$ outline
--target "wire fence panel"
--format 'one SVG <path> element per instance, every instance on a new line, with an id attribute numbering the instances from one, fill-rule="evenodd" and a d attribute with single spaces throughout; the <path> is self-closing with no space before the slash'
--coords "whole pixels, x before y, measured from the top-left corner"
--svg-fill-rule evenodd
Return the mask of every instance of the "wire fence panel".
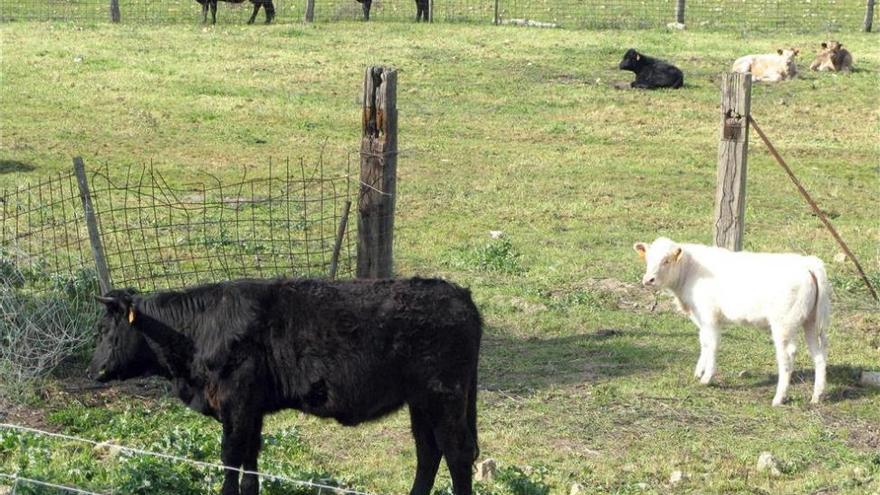
<path id="1" fill-rule="evenodd" d="M 526 24 L 556 26 L 570 28 L 650 28 L 661 27 L 675 20 L 676 0 L 437 0 L 433 7 L 434 22 L 459 22 L 492 23 L 497 21 L 503 24 Z M 811 31 L 855 31 L 861 29 L 865 14 L 865 0 L 688 0 L 685 4 L 685 24 L 692 29 L 722 29 L 745 30 L 777 29 Z M 0 21 L 18 20 L 109 22 L 109 0 L 0 0 Z M 202 19 L 202 6 L 194 0 L 119 0 L 122 22 L 135 23 L 200 23 Z M 314 19 L 320 22 L 362 19 L 362 6 L 354 0 L 316 0 Z M 371 21 L 403 21 L 415 19 L 416 9 L 415 0 L 373 0 L 371 12 Z M 217 15 L 219 25 L 243 24 L 250 18 L 253 6 L 247 1 L 240 3 L 219 2 Z M 305 13 L 306 0 L 275 0 L 276 22 L 301 22 Z M 257 23 L 264 20 L 262 11 L 257 18 Z"/>
<path id="2" fill-rule="evenodd" d="M 276 168 L 269 164 L 267 176 L 224 182 L 207 174 L 204 181 L 181 186 L 172 186 L 152 167 L 134 167 L 112 176 L 107 169 L 91 174 L 90 183 L 112 283 L 115 287 L 132 287 L 147 291 L 182 287 L 194 284 L 246 277 L 307 276 L 326 277 L 329 272 L 339 222 L 351 193 L 347 177 L 323 177 L 323 164 L 307 171 L 303 164 L 291 165 L 289 161 Z M 352 277 L 354 268 L 350 227 L 343 234 L 337 277 Z"/>

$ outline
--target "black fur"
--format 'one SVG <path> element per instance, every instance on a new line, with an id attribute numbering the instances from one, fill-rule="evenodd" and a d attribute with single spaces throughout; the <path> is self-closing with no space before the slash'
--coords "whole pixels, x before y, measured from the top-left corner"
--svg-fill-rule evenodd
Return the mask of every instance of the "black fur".
<path id="1" fill-rule="evenodd" d="M 375 419 L 408 405 L 417 452 L 417 470 L 411 495 L 429 495 L 442 456 L 446 457 L 456 495 L 471 495 L 472 464 L 477 455 L 476 403 L 478 358 L 481 335 L 481 318 L 467 290 L 441 280 L 423 279 L 337 282 L 314 280 L 273 280 L 241 280 L 143 296 L 129 291 L 113 291 L 102 298 L 107 310 L 99 325 L 100 338 L 88 373 L 102 381 L 148 374 L 162 375 L 173 381 L 178 396 L 194 409 L 218 419 L 223 425 L 222 461 L 226 465 L 256 471 L 263 415 L 290 407 L 351 425 Z M 256 476 L 239 476 L 234 472 L 226 472 L 222 495 L 254 495 L 259 491 Z"/>
<path id="2" fill-rule="evenodd" d="M 416 22 L 422 21 L 427 22 L 429 21 L 429 0 L 415 0 L 417 9 Z M 370 12 L 372 0 L 356 0 L 357 2 L 362 4 L 364 21 L 369 21 L 370 17 Z"/>
<path id="3" fill-rule="evenodd" d="M 634 49 L 628 49 L 619 65 L 619 69 L 631 71 L 636 74 L 636 79 L 630 84 L 632 88 L 650 89 L 665 88 L 681 88 L 683 84 L 683 74 L 681 70 L 667 62 L 640 54 Z"/>
<path id="4" fill-rule="evenodd" d="M 275 8 L 272 0 L 248 0 L 254 5 L 254 9 L 250 18 L 247 24 L 253 24 L 261 6 L 264 8 L 266 19 L 266 24 L 271 23 L 275 16 Z M 210 6 L 212 18 L 212 24 L 216 24 L 216 13 L 218 1 L 230 3 L 243 3 L 245 0 L 195 0 L 202 5 L 203 18 L 203 22 L 207 22 L 207 13 Z"/>

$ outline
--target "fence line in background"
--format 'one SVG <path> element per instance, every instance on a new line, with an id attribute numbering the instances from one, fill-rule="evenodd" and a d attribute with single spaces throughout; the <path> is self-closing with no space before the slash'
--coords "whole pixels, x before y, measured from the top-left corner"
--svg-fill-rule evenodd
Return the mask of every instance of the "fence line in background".
<path id="1" fill-rule="evenodd" d="M 671 23 L 686 23 L 688 28 L 709 29 L 778 29 L 867 31 L 871 29 L 874 0 L 751 0 L 747 2 L 734 2 L 726 0 L 605 0 L 585 2 L 581 0 L 447 0 L 436 5 L 431 1 L 430 19 L 434 21 L 506 24 L 527 24 L 532 21 L 539 25 L 573 28 L 644 28 L 661 27 Z M 120 16 L 124 23 L 201 23 L 201 5 L 190 0 L 165 0 L 161 2 L 146 0 L 118 0 L 116 10 L 105 0 L 82 0 L 75 2 L 47 2 L 43 0 L 0 0 L 0 20 L 49 20 L 107 22 Z M 361 20 L 362 14 L 361 5 L 353 0 L 317 0 L 311 1 L 275 0 L 278 22 Z M 412 0 L 373 0 L 370 20 L 414 20 L 416 11 Z M 243 24 L 248 20 L 251 8 L 249 4 L 230 4 L 221 2 L 218 12 L 218 25 Z"/>
<path id="2" fill-rule="evenodd" d="M 115 447 L 122 451 L 134 454 L 154 457 L 188 464 L 202 468 L 207 468 L 238 472 L 243 475 L 254 475 L 264 479 L 283 482 L 320 490 L 319 494 L 326 490 L 331 493 L 338 494 L 365 495 L 376 495 L 371 493 L 333 486 L 309 481 L 292 479 L 284 476 L 247 470 L 208 462 L 195 460 L 173 455 L 149 451 L 142 449 L 121 445 L 116 443 L 100 442 L 80 437 L 50 432 L 28 427 L 6 423 L 0 423 L 0 429 L 12 430 L 27 433 L 89 444 L 94 446 Z M 92 492 L 80 491 L 82 493 L 97 495 L 102 494 L 92 494 Z"/>

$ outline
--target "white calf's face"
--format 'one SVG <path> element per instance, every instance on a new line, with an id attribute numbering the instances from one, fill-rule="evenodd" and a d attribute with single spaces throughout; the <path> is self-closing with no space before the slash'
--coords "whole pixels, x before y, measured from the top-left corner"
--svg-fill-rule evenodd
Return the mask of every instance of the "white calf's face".
<path id="1" fill-rule="evenodd" d="M 671 286 L 677 278 L 680 262 L 684 254 L 680 246 L 669 239 L 660 237 L 650 244 L 640 243 L 635 243 L 633 248 L 646 263 L 646 271 L 642 281 L 643 285 L 663 288 Z"/>

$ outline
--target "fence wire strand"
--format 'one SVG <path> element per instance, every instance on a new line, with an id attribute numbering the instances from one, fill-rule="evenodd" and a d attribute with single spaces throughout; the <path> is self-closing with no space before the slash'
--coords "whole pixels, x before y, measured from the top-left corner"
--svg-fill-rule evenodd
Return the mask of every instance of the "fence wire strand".
<path id="1" fill-rule="evenodd" d="M 142 449 L 121 445 L 117 443 L 99 442 L 89 439 L 68 435 L 50 432 L 23 426 L 5 423 L 0 423 L 0 429 L 12 430 L 20 432 L 77 442 L 98 446 L 116 447 L 121 451 L 131 454 L 154 457 L 181 463 L 185 463 L 202 468 L 206 468 L 236 472 L 243 475 L 253 475 L 263 479 L 288 483 L 300 486 L 317 489 L 320 493 L 325 490 L 331 493 L 338 494 L 365 495 L 376 495 L 371 493 L 302 480 L 298 480 L 279 475 L 265 473 L 211 463 L 163 453 L 149 451 Z M 42 482 L 0 473 L 0 476 L 46 484 Z M 91 495 L 103 495 L 77 489 L 70 489 L 76 492 Z M 56 486 L 58 488 L 66 489 L 66 487 Z"/>
<path id="2" fill-rule="evenodd" d="M 676 21 L 676 0 L 445 0 L 432 5 L 434 22 L 459 22 L 538 25 L 547 27 L 586 28 L 655 28 Z M 685 4 L 684 19 L 689 28 L 706 29 L 721 29 L 855 30 L 862 28 L 866 6 L 864 0 L 688 0 Z M 0 21 L 28 20 L 93 22 L 110 20 L 109 2 L 105 0 L 82 0 L 74 2 L 63 2 L 39 0 L 0 0 Z M 192 0 L 119 0 L 122 22 L 167 24 L 174 23 L 202 23 L 202 7 Z M 358 20 L 362 18 L 361 5 L 354 0 L 323 0 L 315 3 L 314 21 L 325 22 Z M 372 0 L 371 16 L 372 22 L 414 20 L 416 12 L 413 0 Z M 221 2 L 217 13 L 218 25 L 245 24 L 252 13 L 249 3 L 234 4 Z M 300 22 L 304 18 L 306 1 L 275 0 L 276 22 L 289 23 Z"/>

